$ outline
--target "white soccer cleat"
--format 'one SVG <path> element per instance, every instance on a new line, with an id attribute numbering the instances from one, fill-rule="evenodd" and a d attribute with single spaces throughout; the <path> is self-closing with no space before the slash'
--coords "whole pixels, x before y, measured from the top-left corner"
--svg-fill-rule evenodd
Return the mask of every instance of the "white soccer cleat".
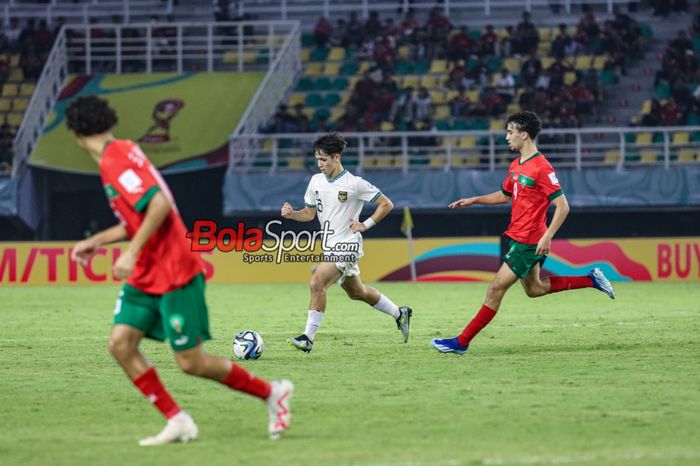
<path id="1" fill-rule="evenodd" d="M 191 416 L 185 412 L 182 411 L 168 421 L 164 429 L 157 435 L 143 439 L 139 441 L 139 446 L 152 446 L 165 444 L 175 442 L 186 442 L 197 439 L 198 433 L 198 428 Z"/>
<path id="2" fill-rule="evenodd" d="M 268 409 L 269 419 L 269 423 L 268 428 L 270 439 L 275 440 L 280 438 L 285 430 L 287 430 L 290 424 L 292 416 L 290 408 L 290 402 L 293 394 L 294 388 L 293 384 L 288 380 L 277 380 L 271 382 L 272 392 L 266 401 Z"/>

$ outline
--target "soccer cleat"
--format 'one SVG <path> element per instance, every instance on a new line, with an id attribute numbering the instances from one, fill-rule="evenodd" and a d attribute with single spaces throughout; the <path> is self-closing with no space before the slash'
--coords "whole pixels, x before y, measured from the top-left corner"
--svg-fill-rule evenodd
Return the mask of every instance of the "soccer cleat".
<path id="1" fill-rule="evenodd" d="M 298 337 L 289 339 L 288 342 L 294 347 L 304 352 L 309 353 L 313 348 L 313 341 L 308 338 L 304 333 Z"/>
<path id="2" fill-rule="evenodd" d="M 398 329 L 402 332 L 404 344 L 408 341 L 409 335 L 410 320 L 412 316 L 412 309 L 406 306 L 399 307 L 400 314 L 396 321 Z"/>
<path id="3" fill-rule="evenodd" d="M 198 433 L 198 428 L 191 416 L 185 412 L 182 411 L 168 421 L 164 429 L 157 435 L 143 439 L 139 441 L 139 446 L 153 446 L 176 442 L 186 442 L 197 439 Z"/>
<path id="4" fill-rule="evenodd" d="M 290 408 L 290 402 L 293 394 L 294 388 L 293 384 L 288 380 L 276 380 L 271 383 L 271 392 L 266 401 L 268 409 L 269 419 L 269 423 L 268 428 L 270 439 L 275 440 L 279 439 L 282 435 L 289 427 L 292 416 Z"/>
<path id="5" fill-rule="evenodd" d="M 594 288 L 608 295 L 611 299 L 615 299 L 616 295 L 612 285 L 600 268 L 594 268 L 587 275 L 592 281 Z"/>
<path id="6" fill-rule="evenodd" d="M 441 352 L 446 353 L 464 354 L 468 350 L 469 345 L 462 346 L 459 342 L 457 338 L 439 339 L 432 339 L 431 344 L 435 349 Z"/>

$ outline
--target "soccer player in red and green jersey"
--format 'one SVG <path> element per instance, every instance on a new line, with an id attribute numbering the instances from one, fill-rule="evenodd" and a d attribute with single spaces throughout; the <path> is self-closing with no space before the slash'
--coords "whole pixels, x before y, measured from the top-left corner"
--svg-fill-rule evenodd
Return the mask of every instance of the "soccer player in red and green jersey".
<path id="1" fill-rule="evenodd" d="M 145 446 L 197 439 L 198 429 L 192 418 L 178 406 L 161 382 L 154 367 L 138 349 L 143 336 L 157 340 L 169 340 L 179 366 L 185 373 L 217 381 L 235 390 L 243 391 L 266 401 L 269 415 L 268 431 L 271 438 L 279 438 L 291 420 L 289 405 L 293 390 L 291 382 L 284 380 L 269 382 L 256 377 L 230 360 L 208 354 L 202 348 L 203 342 L 210 339 L 202 260 L 191 251 L 185 236 L 187 232 L 166 183 L 135 142 L 114 138 L 110 130 L 117 124 L 117 117 L 106 101 L 94 96 L 77 98 L 68 108 L 66 114 L 68 128 L 73 131 L 78 145 L 87 151 L 98 164 L 106 195 L 119 224 L 77 243 L 72 250 L 71 258 L 85 265 L 93 254 L 103 245 L 128 239 L 128 244 L 112 267 L 115 278 L 127 280 L 117 300 L 109 348 L 111 353 L 133 383 L 167 420 L 166 427 L 157 435 L 143 439 L 138 444 Z"/>
<path id="2" fill-rule="evenodd" d="M 614 299 L 615 295 L 612 286 L 600 269 L 595 268 L 585 276 L 551 276 L 544 279 L 540 277 L 541 266 L 550 250 L 552 239 L 563 223 L 569 211 L 568 203 L 552 166 L 536 147 L 535 140 L 541 129 L 541 123 L 537 115 L 531 112 L 522 112 L 509 116 L 507 123 L 507 141 L 511 149 L 520 155 L 511 163 L 500 191 L 486 195 L 461 199 L 450 204 L 449 208 L 459 208 L 477 204 L 492 205 L 512 202 L 511 220 L 505 235 L 510 250 L 503 256 L 504 262 L 489 285 L 485 301 L 477 314 L 457 337 L 445 339 L 432 339 L 432 346 L 440 352 L 463 354 L 468 348 L 471 341 L 494 317 L 506 292 L 519 279 L 528 297 L 537 297 L 556 292 L 589 287 L 596 288 Z M 550 204 L 555 204 L 555 211 L 550 225 L 546 226 L 546 212 Z"/>

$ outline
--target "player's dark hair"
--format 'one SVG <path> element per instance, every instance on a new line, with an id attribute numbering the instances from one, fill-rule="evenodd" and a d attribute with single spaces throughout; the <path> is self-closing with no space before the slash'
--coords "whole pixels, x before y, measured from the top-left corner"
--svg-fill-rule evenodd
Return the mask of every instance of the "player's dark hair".
<path id="1" fill-rule="evenodd" d="M 107 101 L 96 96 L 84 96 L 79 97 L 70 104 L 66 111 L 66 118 L 68 128 L 81 136 L 89 136 L 103 133 L 108 131 L 116 125 L 118 120 L 115 111 L 109 106 Z"/>
<path id="2" fill-rule="evenodd" d="M 528 111 L 521 112 L 510 115 L 507 120 L 507 124 L 513 123 L 517 128 L 520 131 L 526 132 L 533 141 L 541 131 L 542 127 L 542 123 L 538 116 L 534 112 Z"/>
<path id="3" fill-rule="evenodd" d="M 341 135 L 336 132 L 333 132 L 320 137 L 314 142 L 314 152 L 319 150 L 330 156 L 337 154 L 341 155 L 347 144 L 346 140 Z"/>

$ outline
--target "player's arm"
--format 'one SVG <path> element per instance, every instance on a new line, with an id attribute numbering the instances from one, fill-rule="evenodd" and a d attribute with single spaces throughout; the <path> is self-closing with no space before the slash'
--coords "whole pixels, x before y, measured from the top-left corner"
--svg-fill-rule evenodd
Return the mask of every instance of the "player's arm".
<path id="1" fill-rule="evenodd" d="M 132 272 L 139 254 L 143 247 L 167 217 L 172 208 L 171 204 L 161 190 L 158 190 L 150 199 L 145 209 L 145 214 L 142 222 L 139 228 L 129 243 L 128 247 L 120 256 L 114 265 L 113 269 L 113 273 L 116 278 L 121 279 L 127 278 Z"/>
<path id="2" fill-rule="evenodd" d="M 555 198 L 552 202 L 556 208 L 551 222 L 545 233 L 538 242 L 537 247 L 536 254 L 548 254 L 550 250 L 552 238 L 556 233 L 564 222 L 570 210 L 566 197 L 562 194 Z"/>
<path id="3" fill-rule="evenodd" d="M 312 206 L 307 205 L 302 209 L 298 211 L 294 211 L 291 205 L 286 201 L 281 208 L 281 216 L 286 219 L 289 219 L 301 222 L 308 222 L 313 221 L 316 216 L 316 208 Z"/>
<path id="4" fill-rule="evenodd" d="M 485 195 L 460 199 L 449 204 L 449 208 L 454 209 L 478 204 L 483 205 L 493 205 L 504 204 L 510 201 L 511 196 L 510 196 L 503 190 L 495 192 Z"/>
<path id="5" fill-rule="evenodd" d="M 71 255 L 71 259 L 85 266 L 88 260 L 95 252 L 98 248 L 104 245 L 127 239 L 128 236 L 126 228 L 122 225 L 118 224 L 102 231 L 86 239 L 79 242 L 72 248 Z"/>
<path id="6" fill-rule="evenodd" d="M 358 222 L 354 220 L 351 220 L 351 230 L 354 232 L 363 232 L 367 230 L 378 223 L 388 215 L 394 206 L 392 201 L 388 197 L 383 194 L 381 194 L 375 202 L 376 208 L 373 214 L 363 222 Z"/>

